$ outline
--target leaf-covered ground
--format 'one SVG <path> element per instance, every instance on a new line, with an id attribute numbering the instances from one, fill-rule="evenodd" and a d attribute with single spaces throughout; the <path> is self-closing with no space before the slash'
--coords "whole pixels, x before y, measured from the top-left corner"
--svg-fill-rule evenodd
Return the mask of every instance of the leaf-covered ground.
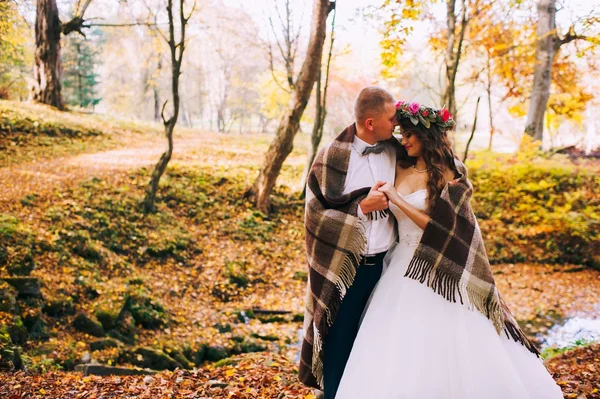
<path id="1" fill-rule="evenodd" d="M 0 372 L 0 397 L 134 397 L 311 398 L 311 391 L 296 383 L 296 346 L 301 325 L 306 280 L 303 232 L 303 205 L 296 193 L 305 155 L 306 138 L 299 135 L 296 148 L 285 164 L 274 199 L 275 213 L 269 218 L 255 211 L 242 195 L 257 173 L 270 137 L 260 136 L 226 136 L 186 130 L 176 137 L 176 154 L 160 186 L 157 215 L 141 216 L 139 206 L 154 163 L 162 151 L 156 133 L 124 132 L 116 128 L 101 131 L 105 140 L 121 144 L 103 150 L 102 144 L 78 155 L 66 156 L 76 146 L 86 149 L 85 137 L 51 145 L 57 156 L 38 156 L 41 147 L 36 143 L 22 144 L 21 152 L 32 152 L 0 169 L 0 179 L 10 190 L 0 196 L 0 232 L 9 231 L 16 257 L 32 258 L 35 266 L 30 275 L 42 280 L 44 339 L 30 339 L 22 345 L 23 360 L 30 372 Z M 544 333 L 556 321 L 548 315 L 599 317 L 600 272 L 577 265 L 551 265 L 523 263 L 494 265 L 498 286 L 514 312 L 532 336 Z M 598 398 L 598 345 L 590 345 L 553 356 L 547 363 L 567 397 Z M 86 377 L 66 371 L 85 358 L 112 365 L 141 366 L 133 348 L 154 348 L 175 357 L 189 370 L 165 371 L 151 377 Z M 78 312 L 109 317 L 112 310 L 127 307 L 135 320 L 129 331 L 111 329 L 121 341 L 117 346 L 94 350 L 89 345 L 99 339 L 74 328 L 73 322 Z M 79 116 L 70 121 L 51 111 L 45 111 L 56 124 L 79 123 Z M 224 349 L 227 358 L 215 363 L 208 356 Z M 1 323 L 10 323 L 13 315 L 0 311 Z M 0 103 L 15 114 L 31 111 Z M 252 309 L 286 311 L 282 314 L 264 314 Z M 36 179 L 24 179 L 25 170 Z M 101 122 L 90 116 L 90 124 Z"/>

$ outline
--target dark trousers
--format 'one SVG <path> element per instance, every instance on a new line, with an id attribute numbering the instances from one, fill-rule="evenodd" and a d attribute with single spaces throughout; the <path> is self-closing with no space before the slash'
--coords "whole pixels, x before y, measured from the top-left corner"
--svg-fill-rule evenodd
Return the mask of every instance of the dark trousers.
<path id="1" fill-rule="evenodd" d="M 347 291 L 335 320 L 329 331 L 325 340 L 324 353 L 324 399 L 334 399 L 355 339 L 358 332 L 360 319 L 369 298 L 382 273 L 384 252 L 371 257 L 363 258 L 362 264 L 357 271 L 354 282 Z"/>

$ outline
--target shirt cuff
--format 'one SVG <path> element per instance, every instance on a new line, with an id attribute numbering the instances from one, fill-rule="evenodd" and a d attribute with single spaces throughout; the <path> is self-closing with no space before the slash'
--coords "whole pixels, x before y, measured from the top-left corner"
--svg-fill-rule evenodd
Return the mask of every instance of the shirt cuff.
<path id="1" fill-rule="evenodd" d="M 365 215 L 361 209 L 360 204 L 359 204 L 357 208 L 357 215 L 359 219 L 365 222 L 368 221 L 368 217 Z"/>

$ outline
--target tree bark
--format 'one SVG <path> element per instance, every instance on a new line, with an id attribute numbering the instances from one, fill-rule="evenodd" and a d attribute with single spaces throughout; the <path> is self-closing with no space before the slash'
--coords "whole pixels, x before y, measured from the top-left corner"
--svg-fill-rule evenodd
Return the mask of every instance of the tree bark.
<path id="1" fill-rule="evenodd" d="M 177 43 L 175 39 L 175 24 L 173 13 L 173 0 L 168 0 L 167 7 L 167 11 L 169 22 L 169 36 L 167 40 L 170 49 L 171 59 L 172 83 L 173 111 L 173 115 L 166 121 L 164 114 L 165 102 L 162 109 L 161 116 L 164 122 L 165 132 L 167 139 L 167 150 L 162 155 L 154 170 L 149 184 L 146 191 L 146 195 L 143 204 L 143 209 L 145 213 L 156 212 L 155 199 L 158 188 L 159 182 L 171 158 L 173 150 L 173 131 L 177 122 L 180 107 L 179 86 L 179 78 L 181 74 L 181 68 L 185 44 L 186 25 L 194 10 L 195 4 L 188 17 L 184 17 L 184 8 L 185 0 L 179 0 L 179 21 L 177 21 L 180 28 L 180 37 Z"/>
<path id="2" fill-rule="evenodd" d="M 538 19 L 535 63 L 533 87 L 531 95 L 525 133 L 536 140 L 543 141 L 543 136 L 544 118 L 550 93 L 552 64 L 557 48 L 556 44 L 557 40 L 556 27 L 556 0 L 540 0 L 538 4 Z"/>
<path id="3" fill-rule="evenodd" d="M 281 120 L 274 139 L 269 148 L 259 175 L 253 186 L 246 194 L 254 197 L 256 208 L 267 215 L 270 211 L 270 195 L 274 187 L 284 161 L 293 149 L 293 140 L 299 128 L 300 119 L 306 107 L 320 68 L 324 43 L 326 35 L 326 22 L 328 14 L 336 4 L 327 0 L 313 0 L 313 6 L 311 28 L 311 32 L 306 56 L 292 94 L 291 103 Z"/>
<path id="4" fill-rule="evenodd" d="M 488 150 L 491 151 L 492 149 L 493 137 L 495 133 L 495 128 L 493 119 L 492 100 L 492 86 L 491 63 L 491 56 L 488 52 L 487 57 L 487 83 L 486 88 L 488 104 L 489 119 L 490 127 L 490 136 L 488 146 Z"/>
<path id="5" fill-rule="evenodd" d="M 36 21 L 35 28 L 36 46 L 34 66 L 34 84 L 32 96 L 34 101 L 50 105 L 62 110 L 64 106 L 61 94 L 61 86 L 60 82 L 61 70 L 60 42 L 61 34 L 61 24 L 55 0 L 38 0 L 36 7 Z"/>
<path id="6" fill-rule="evenodd" d="M 466 162 L 468 156 L 468 152 L 470 147 L 470 145 L 474 137 L 474 134 L 476 130 L 477 120 L 478 114 L 478 110 L 481 97 L 478 97 L 476 104 L 475 115 L 472 130 L 469 138 L 466 145 L 464 155 L 462 161 Z"/>
<path id="7" fill-rule="evenodd" d="M 306 194 L 306 185 L 309 172 L 315 157 L 323 135 L 324 125 L 327 114 L 327 94 L 331 61 L 335 36 L 335 22 L 336 12 L 334 9 L 331 25 L 331 35 L 329 49 L 325 71 L 325 78 L 323 91 L 321 96 L 321 82 L 322 78 L 321 73 L 321 68 L 319 68 L 317 80 L 316 105 L 316 111 L 315 122 L 313 126 L 313 130 L 311 136 L 311 145 L 303 172 L 303 176 L 301 184 L 302 190 L 300 197 L 302 200 Z"/>
<path id="8" fill-rule="evenodd" d="M 457 38 L 456 31 L 457 18 L 456 13 L 456 0 L 448 0 L 446 4 L 447 8 L 447 43 L 445 59 L 446 73 L 446 86 L 443 95 L 442 101 L 455 120 L 457 119 L 457 112 L 455 92 L 455 85 L 458 68 L 462 53 L 462 48 L 466 27 L 468 21 L 465 1 L 462 2 L 462 8 L 461 27 Z"/>

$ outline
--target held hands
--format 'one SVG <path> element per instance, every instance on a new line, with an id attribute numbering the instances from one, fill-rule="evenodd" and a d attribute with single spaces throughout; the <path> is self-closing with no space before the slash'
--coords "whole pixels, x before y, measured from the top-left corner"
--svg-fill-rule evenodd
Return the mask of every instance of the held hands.
<path id="1" fill-rule="evenodd" d="M 393 184 L 388 182 L 378 188 L 378 191 L 384 194 L 389 201 L 396 204 L 400 201 L 400 196 L 396 190 L 394 185 Z"/>
<path id="2" fill-rule="evenodd" d="M 371 189 L 367 196 L 359 204 L 363 213 L 365 215 L 371 212 L 384 210 L 388 209 L 389 205 L 388 198 L 385 193 L 380 191 L 381 187 L 389 183 L 378 181 Z"/>

